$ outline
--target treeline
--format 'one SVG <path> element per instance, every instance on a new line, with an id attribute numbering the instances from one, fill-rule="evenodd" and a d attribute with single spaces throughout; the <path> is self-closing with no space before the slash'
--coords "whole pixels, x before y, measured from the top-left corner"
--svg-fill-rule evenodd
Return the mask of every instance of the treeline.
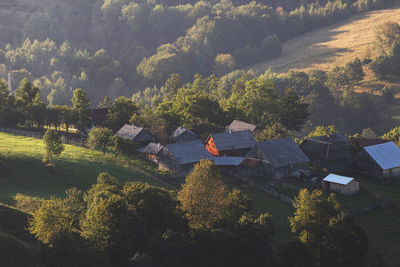
<path id="1" fill-rule="evenodd" d="M 367 236 L 361 228 L 355 224 L 350 216 L 342 211 L 333 194 L 328 198 L 319 190 L 312 191 L 302 190 L 294 202 L 295 213 L 288 219 L 295 238 L 285 246 L 275 246 L 272 242 L 274 231 L 273 218 L 267 213 L 256 216 L 251 213 L 252 201 L 237 189 L 230 190 L 222 181 L 218 168 L 210 161 L 203 161 L 196 165 L 192 173 L 187 176 L 181 190 L 174 192 L 137 182 L 128 182 L 122 185 L 118 180 L 107 173 L 101 173 L 98 177 L 97 182 L 85 193 L 75 188 L 67 190 L 64 198 L 52 198 L 43 202 L 33 214 L 33 218 L 29 222 L 28 230 L 46 245 L 40 252 L 40 259 L 44 264 L 55 266 L 247 266 L 365 266 L 367 261 L 373 262 L 377 266 L 384 263 L 378 255 L 368 252 Z"/>
<path id="2" fill-rule="evenodd" d="M 44 101 L 54 105 L 66 105 L 72 95 L 72 88 L 84 88 L 94 103 L 106 95 L 114 98 L 121 95 L 129 96 L 140 89 L 150 85 L 162 85 L 171 73 L 178 73 L 183 81 L 188 82 L 197 73 L 207 76 L 212 73 L 221 76 L 237 68 L 253 64 L 280 55 L 281 43 L 295 36 L 318 27 L 330 24 L 357 13 L 393 5 L 395 0 L 377 0 L 295 1 L 291 0 L 273 1 L 163 1 L 91 0 L 75 1 L 58 1 L 44 9 L 33 10 L 28 19 L 21 17 L 16 25 L 23 23 L 21 36 L 12 38 L 3 44 L 3 50 L 0 54 L 0 76 L 7 78 L 7 72 L 11 70 L 16 86 L 25 76 L 41 86 Z M 18 20 L 18 13 L 8 20 Z"/>

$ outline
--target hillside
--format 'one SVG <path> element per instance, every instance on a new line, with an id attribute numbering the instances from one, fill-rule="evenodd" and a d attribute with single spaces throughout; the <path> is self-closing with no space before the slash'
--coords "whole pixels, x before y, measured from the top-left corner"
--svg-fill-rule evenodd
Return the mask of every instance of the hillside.
<path id="1" fill-rule="evenodd" d="M 388 21 L 400 21 L 400 7 L 364 13 L 345 20 L 342 22 L 307 33 L 283 43 L 282 55 L 277 58 L 259 63 L 248 67 L 258 73 L 262 73 L 269 68 L 274 72 L 281 73 L 285 73 L 291 70 L 301 70 L 305 71 L 311 69 L 330 70 L 335 66 L 342 65 L 358 56 L 361 59 L 371 56 L 371 46 L 375 38 L 375 32 L 378 25 Z"/>

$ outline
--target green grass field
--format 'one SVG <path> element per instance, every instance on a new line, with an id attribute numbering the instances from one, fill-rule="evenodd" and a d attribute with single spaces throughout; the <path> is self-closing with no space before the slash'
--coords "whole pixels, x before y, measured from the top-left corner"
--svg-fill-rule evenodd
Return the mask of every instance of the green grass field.
<path id="1" fill-rule="evenodd" d="M 108 172 L 112 175 L 118 178 L 120 182 L 131 181 L 141 181 L 156 185 L 162 185 L 149 177 L 157 172 L 155 168 L 143 160 L 133 157 L 115 158 L 112 154 L 108 153 L 104 156 L 100 151 L 91 150 L 86 148 L 67 145 L 59 158 L 55 160 L 56 168 L 51 168 L 43 167 L 42 160 L 44 153 L 44 145 L 42 140 L 9 134 L 4 133 L 0 133 L 0 157 L 1 161 L 0 170 L 0 202 L 10 203 L 14 196 L 18 193 L 36 198 L 48 199 L 51 195 L 58 196 L 63 196 L 66 189 L 73 187 L 80 189 L 86 190 L 95 182 L 97 177 L 100 172 Z"/>

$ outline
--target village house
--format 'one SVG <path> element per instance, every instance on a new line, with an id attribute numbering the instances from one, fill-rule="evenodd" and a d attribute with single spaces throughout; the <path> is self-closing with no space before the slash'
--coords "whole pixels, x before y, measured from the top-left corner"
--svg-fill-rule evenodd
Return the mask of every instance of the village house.
<path id="1" fill-rule="evenodd" d="M 351 166 L 352 154 L 352 146 L 346 137 L 341 134 L 332 134 L 321 136 L 308 138 L 301 143 L 300 147 L 315 166 L 322 168 L 329 172 L 338 172 L 347 170 Z"/>
<path id="2" fill-rule="evenodd" d="M 252 132 L 254 132 L 256 129 L 257 128 L 256 125 L 255 125 L 245 122 L 238 120 L 234 120 L 228 127 L 227 131 L 244 131 L 248 130 Z"/>
<path id="3" fill-rule="evenodd" d="M 259 143 L 249 152 L 248 156 L 262 160 L 264 168 L 264 173 L 266 177 L 274 179 L 281 179 L 291 177 L 305 177 L 310 175 L 309 166 L 310 168 L 310 160 L 292 139 L 288 138 L 283 138 L 281 139 L 272 140 Z"/>
<path id="4" fill-rule="evenodd" d="M 347 196 L 357 194 L 359 191 L 359 182 L 357 182 L 354 178 L 342 176 L 334 174 L 330 174 L 322 180 L 322 184 L 321 185 L 323 189 L 327 190 L 331 190 Z"/>
<path id="5" fill-rule="evenodd" d="M 224 174 L 233 176 L 252 177 L 263 177 L 263 168 L 261 160 L 252 158 L 236 157 L 213 157 L 213 161 L 215 165 L 219 167 L 220 171 Z"/>
<path id="6" fill-rule="evenodd" d="M 367 175 L 373 176 L 383 181 L 388 181 L 393 179 L 400 178 L 400 150 L 395 143 L 391 142 L 380 144 L 364 147 L 356 157 L 355 157 L 353 162 L 358 170 Z"/>
<path id="7" fill-rule="evenodd" d="M 199 162 L 203 159 L 211 159 L 211 155 L 209 153 L 205 148 L 203 143 L 199 140 L 194 140 L 196 141 L 191 141 L 178 143 L 168 144 L 160 151 L 158 161 L 160 170 L 165 170 L 170 171 L 177 174 L 185 175 L 189 173 L 193 168 L 195 164 Z"/>
<path id="8" fill-rule="evenodd" d="M 133 125 L 125 124 L 116 134 L 116 135 L 126 139 L 130 139 L 132 142 L 137 143 L 142 145 L 146 145 L 151 142 L 155 142 L 157 139 L 155 136 L 148 131 L 141 127 L 140 127 Z"/>
<path id="9" fill-rule="evenodd" d="M 157 163 L 159 158 L 160 153 L 164 147 L 164 146 L 158 143 L 150 143 L 146 146 L 136 150 L 141 154 L 141 155 L 147 159 Z"/>
<path id="10" fill-rule="evenodd" d="M 198 139 L 197 135 L 193 132 L 192 131 L 180 126 L 169 136 L 169 139 L 171 143 L 176 143 L 189 141 L 193 141 Z"/>
<path id="11" fill-rule="evenodd" d="M 92 126 L 102 127 L 106 126 L 107 116 L 109 112 L 109 108 L 97 108 L 92 110 L 92 117 L 91 115 L 92 122 Z"/>
<path id="12" fill-rule="evenodd" d="M 255 146 L 256 142 L 251 131 L 248 130 L 244 131 L 228 131 L 221 133 L 213 134 L 209 136 L 205 143 L 206 144 L 206 148 L 210 153 L 211 155 L 216 156 L 244 156 L 251 149 Z"/>

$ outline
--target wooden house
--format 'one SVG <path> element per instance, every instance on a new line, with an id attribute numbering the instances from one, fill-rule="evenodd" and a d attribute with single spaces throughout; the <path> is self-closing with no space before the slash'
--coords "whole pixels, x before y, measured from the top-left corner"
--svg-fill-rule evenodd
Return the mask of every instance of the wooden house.
<path id="1" fill-rule="evenodd" d="M 158 143 L 149 143 L 148 145 L 137 150 L 140 154 L 141 155 L 147 159 L 157 163 L 159 159 L 160 153 L 164 147 L 164 146 Z"/>
<path id="2" fill-rule="evenodd" d="M 322 188 L 326 190 L 331 190 L 339 193 L 345 195 L 353 195 L 358 193 L 359 191 L 359 182 L 357 182 L 354 178 L 342 176 L 334 174 L 330 174 L 322 180 Z"/>
<path id="3" fill-rule="evenodd" d="M 152 134 L 148 131 L 143 128 L 138 126 L 125 124 L 116 134 L 116 135 L 126 139 L 130 139 L 132 142 L 144 145 L 146 145 L 151 142 L 156 142 L 157 138 Z"/>
<path id="4" fill-rule="evenodd" d="M 227 157 L 213 157 L 212 159 L 215 165 L 218 166 L 221 172 L 228 175 L 235 176 L 250 177 L 248 176 L 257 177 L 262 177 L 264 173 L 262 164 L 261 160 L 252 158 L 236 157 Z"/>
<path id="5" fill-rule="evenodd" d="M 333 134 L 321 136 L 308 138 L 301 143 L 300 147 L 315 166 L 322 168 L 329 172 L 335 172 L 344 171 L 348 169 L 351 165 L 352 157 L 352 146 L 346 137 L 341 134 Z"/>
<path id="6" fill-rule="evenodd" d="M 170 142 L 175 143 L 190 141 L 193 141 L 198 139 L 197 135 L 192 131 L 180 126 L 180 127 L 177 128 L 169 137 Z"/>
<path id="7" fill-rule="evenodd" d="M 272 140 L 257 144 L 249 153 L 248 156 L 262 160 L 264 167 L 264 172 L 265 176 L 274 179 L 281 179 L 291 177 L 305 177 L 310 175 L 309 166 L 310 168 L 310 160 L 293 140 L 289 138 L 283 138 L 281 139 Z"/>
<path id="8" fill-rule="evenodd" d="M 98 126 L 102 127 L 106 126 L 107 116 L 109 112 L 109 108 L 97 108 L 92 110 L 92 117 L 91 115 L 92 122 L 92 126 Z"/>
<path id="9" fill-rule="evenodd" d="M 361 172 L 367 175 L 373 176 L 383 181 L 387 181 L 400 178 L 400 150 L 395 143 L 391 142 L 370 146 L 364 147 L 360 152 L 354 159 L 354 163 L 357 169 Z"/>
<path id="10" fill-rule="evenodd" d="M 209 153 L 205 148 L 203 143 L 199 140 L 194 140 L 196 141 L 191 141 L 178 143 L 168 144 L 160 151 L 158 163 L 161 170 L 167 170 L 177 174 L 185 175 L 189 173 L 193 168 L 195 164 L 199 162 L 203 159 L 211 159 L 211 155 Z"/>
<path id="11" fill-rule="evenodd" d="M 209 136 L 205 143 L 206 148 L 210 153 L 211 155 L 216 156 L 244 156 L 251 149 L 255 146 L 256 142 L 251 131 L 247 130 L 245 131 L 228 131 L 221 133 L 213 134 Z"/>
<path id="12" fill-rule="evenodd" d="M 254 132 L 256 129 L 257 128 L 256 125 L 255 125 L 245 122 L 238 120 L 234 120 L 228 127 L 227 131 L 244 131 L 248 130 L 252 132 Z"/>

